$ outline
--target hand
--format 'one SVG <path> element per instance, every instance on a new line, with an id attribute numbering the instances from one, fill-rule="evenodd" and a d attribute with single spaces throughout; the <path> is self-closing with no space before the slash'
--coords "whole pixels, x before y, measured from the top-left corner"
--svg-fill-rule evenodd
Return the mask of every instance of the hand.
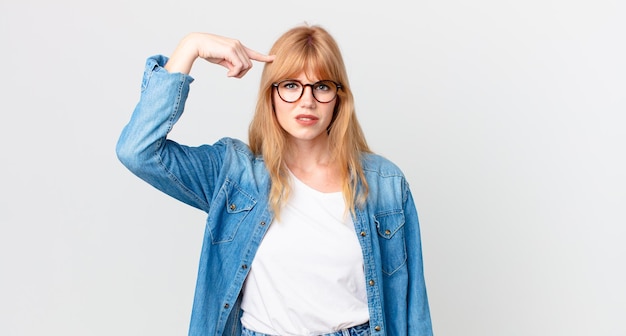
<path id="1" fill-rule="evenodd" d="M 170 72 L 179 72 L 189 74 L 194 61 L 198 58 L 201 58 L 212 63 L 220 65 L 228 69 L 227 76 L 239 78 L 243 77 L 253 66 L 252 60 L 263 62 L 272 62 L 275 57 L 262 54 L 246 47 L 238 40 L 207 33 L 191 33 L 182 39 L 164 68 Z"/>

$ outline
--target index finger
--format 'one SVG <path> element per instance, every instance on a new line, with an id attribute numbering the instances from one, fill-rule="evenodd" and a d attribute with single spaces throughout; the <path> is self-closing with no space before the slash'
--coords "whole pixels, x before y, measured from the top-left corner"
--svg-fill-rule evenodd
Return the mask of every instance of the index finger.
<path id="1" fill-rule="evenodd" d="M 263 62 L 272 62 L 276 56 L 272 55 L 266 55 L 255 51 L 246 47 L 245 48 L 246 52 L 249 58 L 256 61 Z"/>

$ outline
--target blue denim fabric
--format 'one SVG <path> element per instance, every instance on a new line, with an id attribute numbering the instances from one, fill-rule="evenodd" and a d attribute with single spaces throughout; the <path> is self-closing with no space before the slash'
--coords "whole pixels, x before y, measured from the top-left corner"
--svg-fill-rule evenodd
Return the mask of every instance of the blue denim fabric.
<path id="1" fill-rule="evenodd" d="M 369 336 L 371 335 L 369 323 L 366 323 L 361 325 L 349 328 L 343 329 L 340 331 L 335 332 L 316 336 Z M 278 336 L 276 335 L 270 335 L 253 331 L 242 327 L 242 336 Z"/>
<path id="2" fill-rule="evenodd" d="M 117 157 L 132 172 L 156 188 L 175 198 L 207 213 L 206 227 L 201 254 L 189 332 L 191 336 L 241 335 L 240 310 L 241 289 L 257 249 L 273 218 L 267 199 L 270 182 L 262 157 L 255 156 L 246 144 L 236 139 L 224 138 L 214 144 L 195 147 L 184 146 L 166 138 L 167 134 L 182 114 L 193 77 L 179 73 L 170 74 L 162 67 L 168 59 L 163 56 L 154 56 L 147 60 L 141 87 L 141 97 L 117 144 Z M 396 165 L 380 156 L 372 154 L 363 154 L 362 163 L 370 193 L 364 207 L 358 209 L 352 218 L 363 253 L 372 336 L 422 336 L 433 335 L 423 270 L 420 231 L 416 209 L 406 178 Z"/>

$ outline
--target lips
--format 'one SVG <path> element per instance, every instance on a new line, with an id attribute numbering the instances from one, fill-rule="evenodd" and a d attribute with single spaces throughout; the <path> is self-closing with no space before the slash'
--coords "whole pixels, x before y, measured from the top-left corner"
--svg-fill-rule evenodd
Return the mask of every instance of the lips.
<path id="1" fill-rule="evenodd" d="M 319 119 L 317 116 L 305 114 L 300 114 L 295 117 L 296 122 L 301 125 L 306 126 L 311 126 L 317 123 Z"/>
<path id="2" fill-rule="evenodd" d="M 313 115 L 305 115 L 304 114 L 296 116 L 296 120 L 303 121 L 311 121 L 318 120 L 319 118 Z"/>

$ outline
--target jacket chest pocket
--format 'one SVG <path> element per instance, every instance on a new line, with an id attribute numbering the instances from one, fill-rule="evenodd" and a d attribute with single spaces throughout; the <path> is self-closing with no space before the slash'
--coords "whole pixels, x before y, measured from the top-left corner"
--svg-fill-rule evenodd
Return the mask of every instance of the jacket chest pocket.
<path id="1" fill-rule="evenodd" d="M 385 212 L 374 215 L 374 218 L 377 230 L 380 249 L 381 253 L 382 270 L 386 275 L 391 275 L 399 269 L 406 262 L 407 258 L 404 231 L 405 218 L 402 210 Z"/>
<path id="2" fill-rule="evenodd" d="M 209 215 L 207 222 L 208 227 L 211 235 L 212 243 L 218 243 L 229 242 L 233 240 L 241 224 L 247 217 L 256 203 L 256 200 L 242 189 L 233 181 L 226 179 L 219 192 L 213 202 L 212 210 Z"/>

